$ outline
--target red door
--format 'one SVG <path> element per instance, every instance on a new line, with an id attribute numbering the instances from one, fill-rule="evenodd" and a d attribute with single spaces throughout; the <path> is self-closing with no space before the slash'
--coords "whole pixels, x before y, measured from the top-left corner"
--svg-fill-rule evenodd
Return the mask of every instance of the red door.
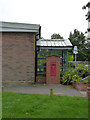
<path id="1" fill-rule="evenodd" d="M 56 62 L 51 62 L 50 67 L 50 75 L 52 76 L 56 76 Z"/>

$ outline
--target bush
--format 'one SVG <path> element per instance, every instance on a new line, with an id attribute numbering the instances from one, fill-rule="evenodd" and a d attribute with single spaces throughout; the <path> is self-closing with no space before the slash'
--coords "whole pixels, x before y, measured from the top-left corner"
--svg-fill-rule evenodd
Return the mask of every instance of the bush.
<path id="1" fill-rule="evenodd" d="M 62 83 L 65 84 L 71 84 L 73 74 L 74 70 L 75 69 L 68 69 L 64 74 L 62 79 Z M 72 71 L 72 72 L 71 73 L 71 71 Z"/>
<path id="2" fill-rule="evenodd" d="M 79 82 L 81 79 L 87 77 L 89 74 L 89 69 L 83 66 L 79 66 L 77 67 L 75 68 L 77 69 L 68 69 L 63 76 L 62 83 L 65 84 L 71 84 L 77 81 Z M 85 80 L 84 82 L 86 82 Z"/>
<path id="3" fill-rule="evenodd" d="M 84 78 L 88 76 L 89 74 L 89 69 L 84 66 L 78 66 L 76 69 L 76 75 L 77 73 L 80 77 Z"/>
<path id="4" fill-rule="evenodd" d="M 72 68 L 75 68 L 75 63 L 70 63 L 70 67 Z"/>
<path id="5" fill-rule="evenodd" d="M 81 81 L 86 84 L 89 83 L 90 83 L 90 77 L 84 80 Z"/>
<path id="6" fill-rule="evenodd" d="M 74 75 L 73 74 L 71 83 L 78 82 L 83 78 L 78 75 Z"/>

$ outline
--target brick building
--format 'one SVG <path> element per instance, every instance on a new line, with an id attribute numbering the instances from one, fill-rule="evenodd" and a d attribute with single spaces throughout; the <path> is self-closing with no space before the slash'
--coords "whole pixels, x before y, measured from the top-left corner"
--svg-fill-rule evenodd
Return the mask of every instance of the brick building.
<path id="1" fill-rule="evenodd" d="M 35 81 L 35 61 L 36 43 L 36 39 L 39 39 L 40 35 L 40 31 L 41 27 L 40 25 L 32 24 L 15 23 L 7 22 L 1 22 L 0 25 L 0 34 L 2 34 L 2 81 L 5 82 L 22 82 L 26 81 L 27 82 L 34 83 Z"/>
<path id="2" fill-rule="evenodd" d="M 61 39 L 40 39 L 41 33 L 41 27 L 40 25 L 32 24 L 18 23 L 4 22 L 0 22 L 0 35 L 2 35 L 2 81 L 7 83 L 7 82 L 11 83 L 18 82 L 27 82 L 32 83 L 37 82 L 41 83 L 54 84 L 59 84 L 60 82 L 60 71 L 62 68 L 62 72 L 64 72 L 64 68 L 67 69 L 68 67 L 68 50 L 71 49 L 72 49 L 72 45 L 68 39 L 67 40 Z M 50 59 L 46 58 L 48 57 L 44 55 L 44 59 L 42 55 L 41 58 L 38 58 L 38 53 L 43 50 L 47 49 L 48 50 L 47 54 L 49 55 L 49 51 L 54 50 L 59 50 L 60 55 L 57 57 L 51 56 L 53 57 L 49 57 Z M 44 65 L 38 66 L 38 59 L 40 62 L 40 59 L 46 60 L 46 66 Z M 38 67 L 39 68 L 43 69 L 40 71 L 38 71 Z M 51 72 L 52 70 L 52 73 L 56 73 L 55 74 L 51 74 Z M 45 69 L 47 70 L 43 71 Z M 60 67 L 61 64 L 61 68 Z M 51 61 L 48 61 L 49 60 Z M 43 72 L 45 73 L 42 73 Z"/>

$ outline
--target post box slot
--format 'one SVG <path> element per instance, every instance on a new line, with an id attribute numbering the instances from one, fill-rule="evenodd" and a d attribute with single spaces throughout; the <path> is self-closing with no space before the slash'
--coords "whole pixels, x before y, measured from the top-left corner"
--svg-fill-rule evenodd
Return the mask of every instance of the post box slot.
<path id="1" fill-rule="evenodd" d="M 50 67 L 50 75 L 52 76 L 56 76 L 56 62 L 51 62 Z"/>

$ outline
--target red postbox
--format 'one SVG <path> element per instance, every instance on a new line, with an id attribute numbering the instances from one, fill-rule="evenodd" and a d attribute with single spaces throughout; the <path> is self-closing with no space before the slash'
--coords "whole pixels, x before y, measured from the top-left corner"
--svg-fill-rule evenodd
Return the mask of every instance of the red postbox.
<path id="1" fill-rule="evenodd" d="M 56 76 L 56 62 L 51 62 L 50 67 L 50 75 L 52 76 Z"/>

